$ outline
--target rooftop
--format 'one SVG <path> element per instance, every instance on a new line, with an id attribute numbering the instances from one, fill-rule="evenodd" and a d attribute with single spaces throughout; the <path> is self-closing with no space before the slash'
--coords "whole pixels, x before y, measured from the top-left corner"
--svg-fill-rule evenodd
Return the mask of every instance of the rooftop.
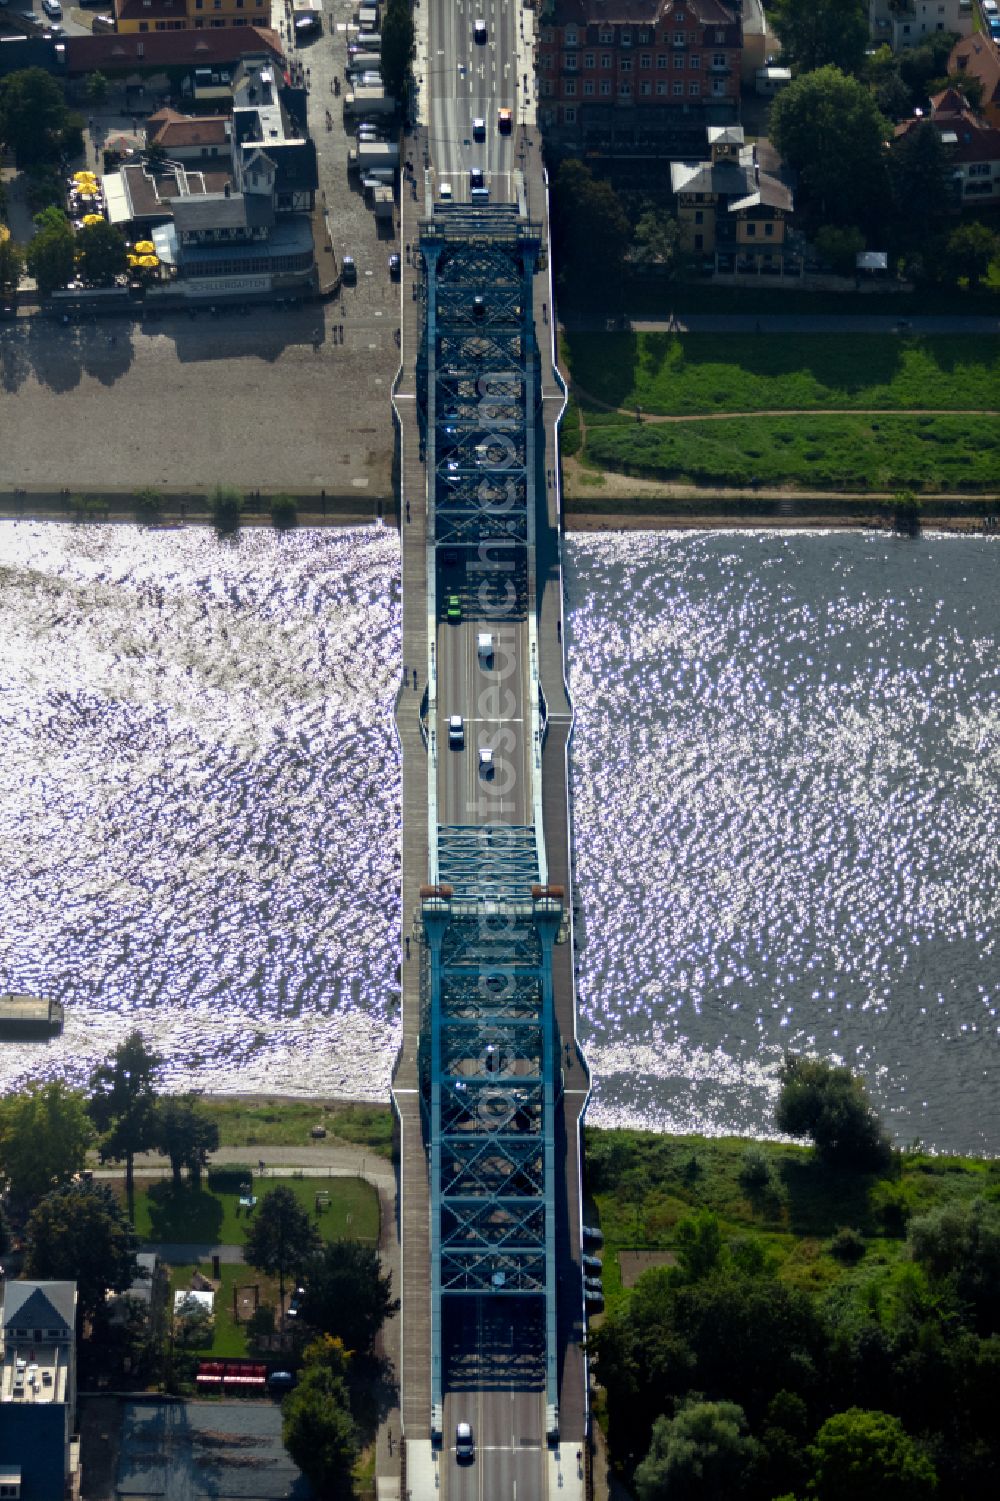
<path id="1" fill-rule="evenodd" d="M 732 25 L 737 21 L 740 8 L 739 0 L 727 5 L 720 0 L 542 0 L 540 24 L 552 23 L 562 25 L 575 22 L 579 25 L 612 25 L 643 24 L 653 26 L 671 22 L 673 10 L 681 10 L 686 20 L 706 24 Z"/>

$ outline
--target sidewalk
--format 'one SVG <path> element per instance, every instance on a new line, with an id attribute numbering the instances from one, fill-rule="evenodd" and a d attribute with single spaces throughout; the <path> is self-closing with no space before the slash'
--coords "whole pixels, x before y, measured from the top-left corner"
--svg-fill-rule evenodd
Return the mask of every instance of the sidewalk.
<path id="1" fill-rule="evenodd" d="M 602 332 L 790 334 L 980 334 L 995 335 L 1000 333 L 1000 316 L 931 315 L 900 319 L 891 315 L 872 314 L 824 315 L 772 314 L 686 314 L 683 310 L 659 318 L 644 316 L 627 319 L 623 328 L 607 329 L 607 320 L 569 318 L 559 326 L 566 332 Z"/>
<path id="2" fill-rule="evenodd" d="M 370 1150 L 350 1144 L 318 1141 L 315 1145 L 262 1147 L 223 1147 L 210 1154 L 209 1166 L 244 1164 L 252 1168 L 254 1176 L 274 1177 L 300 1173 L 305 1177 L 362 1176 L 381 1190 L 395 1194 L 396 1174 L 392 1163 Z M 143 1177 L 170 1176 L 170 1166 L 160 1154 L 142 1152 L 135 1157 L 135 1175 Z M 121 1179 L 124 1169 L 119 1166 L 114 1168 L 94 1167 L 94 1178 Z M 262 1160 L 266 1164 L 262 1174 L 258 1167 Z"/>

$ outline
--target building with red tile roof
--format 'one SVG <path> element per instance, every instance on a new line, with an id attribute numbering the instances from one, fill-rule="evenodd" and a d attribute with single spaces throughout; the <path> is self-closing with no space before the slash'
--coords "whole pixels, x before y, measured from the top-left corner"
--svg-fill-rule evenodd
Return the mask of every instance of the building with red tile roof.
<path id="1" fill-rule="evenodd" d="M 895 139 L 902 139 L 928 121 L 937 129 L 951 166 L 956 208 L 996 203 L 1000 198 L 1000 130 L 990 125 L 972 110 L 966 97 L 958 89 L 949 88 L 931 98 L 930 116 L 916 116 L 898 125 L 895 130 Z"/>

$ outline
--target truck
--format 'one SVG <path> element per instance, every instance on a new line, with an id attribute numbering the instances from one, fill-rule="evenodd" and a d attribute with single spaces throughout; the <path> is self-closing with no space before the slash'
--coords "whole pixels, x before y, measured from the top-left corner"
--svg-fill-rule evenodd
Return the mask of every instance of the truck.
<path id="1" fill-rule="evenodd" d="M 357 74 L 372 71 L 378 72 L 381 67 L 381 57 L 378 51 L 364 52 L 359 51 L 351 55 L 348 60 L 346 71 L 349 78 L 353 77 Z"/>
<path id="2" fill-rule="evenodd" d="M 366 176 L 379 169 L 395 170 L 399 163 L 399 148 L 397 143 L 384 141 L 362 141 L 348 150 L 348 172 L 360 172 Z"/>
<path id="3" fill-rule="evenodd" d="M 373 86 L 358 86 L 344 95 L 344 113 L 346 117 L 374 118 L 380 116 L 393 115 L 396 110 L 396 100 L 386 93 L 381 85 Z"/>

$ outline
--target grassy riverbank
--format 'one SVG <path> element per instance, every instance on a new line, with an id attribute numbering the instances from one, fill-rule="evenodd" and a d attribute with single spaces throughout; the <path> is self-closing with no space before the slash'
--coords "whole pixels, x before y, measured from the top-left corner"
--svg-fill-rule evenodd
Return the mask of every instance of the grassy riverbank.
<path id="1" fill-rule="evenodd" d="M 200 1099 L 201 1110 L 219 1127 L 221 1149 L 228 1147 L 257 1147 L 270 1150 L 282 1146 L 307 1146 L 313 1141 L 312 1130 L 322 1128 L 329 1143 L 343 1142 L 363 1147 L 388 1160 L 392 1159 L 393 1117 L 391 1107 L 338 1101 L 283 1099 L 279 1097 L 207 1096 Z"/>

